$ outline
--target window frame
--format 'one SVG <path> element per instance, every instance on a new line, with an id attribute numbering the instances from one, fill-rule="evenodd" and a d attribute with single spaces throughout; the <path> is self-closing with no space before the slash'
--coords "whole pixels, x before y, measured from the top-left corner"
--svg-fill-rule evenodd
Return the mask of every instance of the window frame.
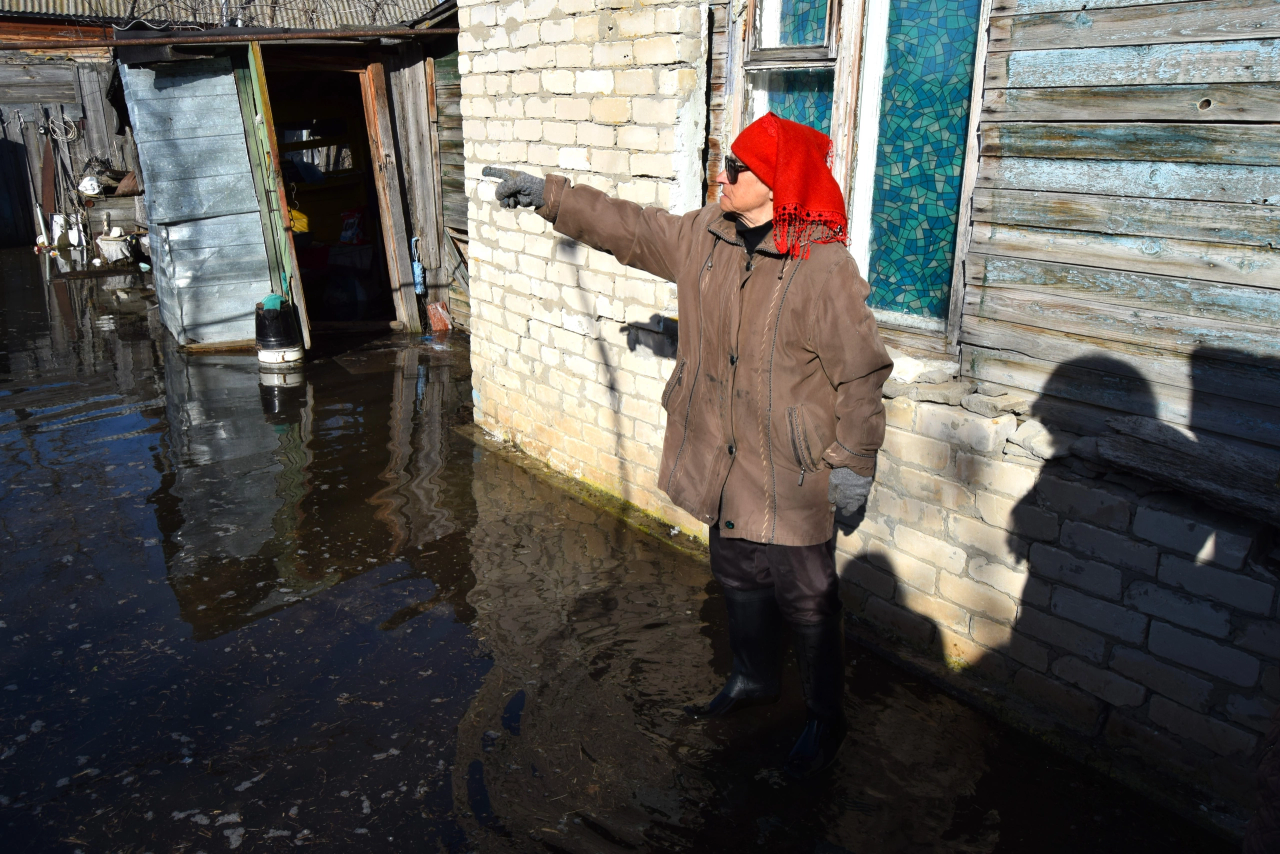
<path id="1" fill-rule="evenodd" d="M 858 79 L 861 73 L 862 29 L 865 6 L 874 0 L 828 0 L 826 42 L 819 46 L 759 48 L 759 10 L 766 0 L 746 0 L 735 15 L 735 5 L 731 0 L 729 28 L 732 33 L 726 77 L 727 89 L 725 136 L 730 141 L 750 122 L 753 111 L 751 102 L 754 91 L 750 84 L 752 73 L 774 70 L 834 70 L 832 110 L 829 135 L 833 142 L 832 170 L 841 190 L 847 194 L 855 142 L 853 134 L 856 126 Z"/>
<path id="2" fill-rule="evenodd" d="M 965 269 L 972 236 L 972 202 L 980 160 L 979 137 L 993 0 L 980 0 L 973 78 L 969 95 L 969 114 L 963 146 L 962 171 L 948 303 L 948 315 L 944 320 L 884 309 L 872 309 L 882 330 L 905 334 L 910 345 L 952 355 L 958 355 L 966 284 Z M 848 211 L 850 236 L 860 244 L 849 249 L 865 273 L 870 253 L 870 233 L 881 107 L 888 19 L 888 2 L 867 2 L 860 36 L 863 46 L 858 72 L 852 133 L 859 135 L 847 168 L 849 173 Z"/>
<path id="3" fill-rule="evenodd" d="M 764 4 L 783 0 L 751 0 L 748 4 L 743 71 L 747 72 L 777 68 L 830 68 L 836 65 L 841 38 L 840 28 L 842 0 L 828 0 L 825 42 L 820 45 L 789 46 L 769 48 L 760 47 L 763 17 L 760 12 Z"/>

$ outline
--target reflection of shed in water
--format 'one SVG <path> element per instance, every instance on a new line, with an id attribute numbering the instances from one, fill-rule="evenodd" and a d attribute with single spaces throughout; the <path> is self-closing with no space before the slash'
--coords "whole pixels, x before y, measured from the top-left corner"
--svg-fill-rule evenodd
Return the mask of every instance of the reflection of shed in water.
<path id="1" fill-rule="evenodd" d="M 412 266 L 414 252 L 425 267 L 425 300 L 444 300 L 448 290 L 442 257 L 444 232 L 436 59 L 456 56 L 453 4 L 439 5 L 428 23 L 445 34 L 436 38 L 431 27 L 381 33 L 399 38 L 398 47 L 384 47 L 377 37 L 330 39 L 294 46 L 285 32 L 241 30 L 242 44 L 207 43 L 218 36 L 207 31 L 186 36 L 127 31 L 117 51 L 147 187 L 157 287 L 164 323 L 183 345 L 232 344 L 253 340 L 253 305 L 269 292 L 284 294 L 296 304 L 307 345 L 314 327 L 396 323 L 409 330 L 421 329 Z M 456 101 L 453 88 L 438 90 Z M 178 37 L 189 44 L 167 44 Z"/>
<path id="2" fill-rule="evenodd" d="M 272 521 L 287 502 L 279 487 L 292 478 L 282 477 L 284 463 L 305 463 L 305 459 L 291 459 L 287 445 L 306 446 L 287 428 L 281 433 L 261 415 L 257 360 L 252 354 L 188 357 L 171 347 L 165 366 L 168 452 L 174 472 L 167 493 L 174 501 L 181 525 L 171 532 L 171 567 L 178 572 L 195 571 L 201 555 L 215 555 L 221 559 L 245 559 L 259 554 L 274 532 Z M 287 495 L 296 503 L 300 494 Z"/>
<path id="3" fill-rule="evenodd" d="M 388 463 L 380 476 L 388 485 L 370 500 L 379 508 L 374 516 L 388 526 L 393 538 L 393 551 L 399 552 L 405 548 L 420 548 L 453 532 L 456 526 L 443 502 L 444 431 L 448 426 L 448 413 L 456 409 L 459 389 L 448 364 L 430 365 L 415 350 L 403 349 L 395 352 L 388 448 L 390 452 Z M 349 360 L 343 364 L 351 371 Z"/>
<path id="4" fill-rule="evenodd" d="M 425 558 L 420 548 L 458 531 L 457 495 L 446 495 L 447 421 L 461 395 L 446 366 L 431 366 L 414 350 L 363 351 L 313 366 L 286 386 L 263 382 L 252 354 L 191 354 L 169 343 L 164 364 L 167 406 L 166 473 L 162 488 L 153 495 L 170 577 L 183 617 L 201 638 L 220 635 L 382 564 L 404 559 L 414 569 Z M 335 531 L 368 532 L 366 540 L 330 540 Z M 454 585 L 432 573 L 444 596 Z M 386 382 L 391 382 L 390 407 L 386 407 Z"/>

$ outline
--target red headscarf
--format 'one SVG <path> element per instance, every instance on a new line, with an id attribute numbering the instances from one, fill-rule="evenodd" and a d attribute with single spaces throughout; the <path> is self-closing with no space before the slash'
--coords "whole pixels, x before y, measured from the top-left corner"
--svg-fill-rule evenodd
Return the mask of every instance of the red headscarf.
<path id="1" fill-rule="evenodd" d="M 732 143 L 731 150 L 757 177 L 774 191 L 774 237 L 777 250 L 794 258 L 808 258 L 811 243 L 847 243 L 847 219 L 844 198 L 829 168 L 832 145 L 829 137 L 807 126 L 781 118 L 770 112 L 748 126 Z"/>

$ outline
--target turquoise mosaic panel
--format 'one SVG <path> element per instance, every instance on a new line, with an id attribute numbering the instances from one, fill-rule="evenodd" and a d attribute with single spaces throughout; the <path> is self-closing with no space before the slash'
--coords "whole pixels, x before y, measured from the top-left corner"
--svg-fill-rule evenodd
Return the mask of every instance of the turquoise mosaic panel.
<path id="1" fill-rule="evenodd" d="M 872 215 L 871 249 L 868 276 L 871 287 L 870 306 L 940 320 L 947 315 L 974 60 L 980 0 L 891 0 L 885 75 L 883 87 Z"/>
<path id="2" fill-rule="evenodd" d="M 814 128 L 828 135 L 830 130 L 834 83 L 834 69 L 805 70 L 797 69 L 785 69 L 757 73 L 757 85 L 762 85 L 767 89 L 769 110 L 779 116 Z"/>
<path id="3" fill-rule="evenodd" d="M 820 45 L 825 43 L 828 0 L 781 0 L 780 40 L 781 46 L 797 46 Z"/>

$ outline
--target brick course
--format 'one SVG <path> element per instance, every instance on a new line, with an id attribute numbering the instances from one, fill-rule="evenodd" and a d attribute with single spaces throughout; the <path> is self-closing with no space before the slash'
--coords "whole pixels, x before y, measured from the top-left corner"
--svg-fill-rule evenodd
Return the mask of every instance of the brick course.
<path id="1" fill-rule="evenodd" d="M 1195 669 L 1208 675 L 1223 679 L 1243 687 L 1251 687 L 1256 684 L 1260 673 L 1260 664 L 1255 657 L 1214 641 L 1155 620 L 1151 626 L 1148 648 L 1152 653 Z"/>

